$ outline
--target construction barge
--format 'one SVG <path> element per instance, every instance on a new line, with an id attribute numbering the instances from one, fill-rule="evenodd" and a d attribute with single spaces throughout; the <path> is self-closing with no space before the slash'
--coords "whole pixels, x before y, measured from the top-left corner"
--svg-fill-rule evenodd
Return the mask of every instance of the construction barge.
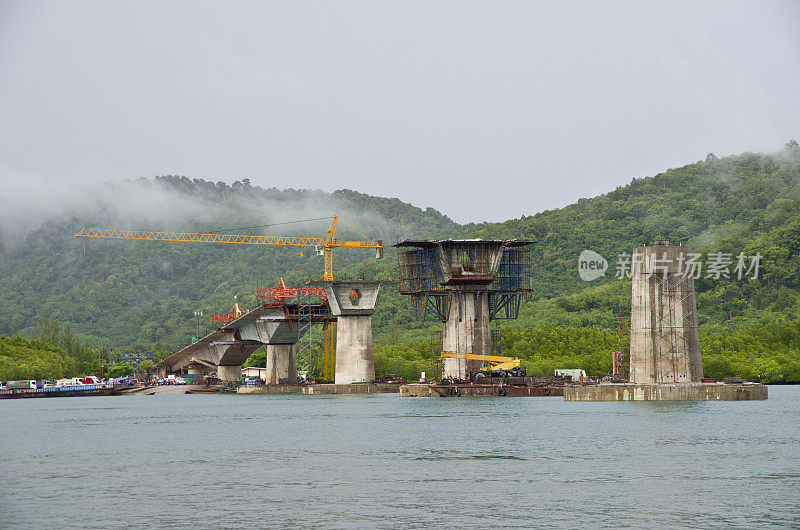
<path id="1" fill-rule="evenodd" d="M 34 389 L 33 388 L 13 389 L 0 390 L 0 399 L 48 398 L 55 397 L 72 397 L 95 396 L 104 396 L 113 395 L 115 392 L 115 385 L 99 384 L 93 385 L 69 385 L 65 386 Z"/>
<path id="2" fill-rule="evenodd" d="M 401 397 L 564 397 L 565 380 L 560 377 L 536 376 L 517 376 L 505 375 L 486 376 L 479 372 L 483 377 L 473 377 L 468 380 L 446 379 L 440 382 L 409 384 L 400 386 L 399 392 Z"/>
<path id="3" fill-rule="evenodd" d="M 564 397 L 564 387 L 544 385 L 486 384 L 463 383 L 459 384 L 429 384 L 420 383 L 400 386 L 400 397 Z"/>

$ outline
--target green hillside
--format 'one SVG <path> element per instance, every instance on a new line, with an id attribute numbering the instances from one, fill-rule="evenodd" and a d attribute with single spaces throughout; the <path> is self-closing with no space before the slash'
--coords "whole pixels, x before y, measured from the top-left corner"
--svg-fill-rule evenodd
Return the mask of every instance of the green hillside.
<path id="1" fill-rule="evenodd" d="M 158 177 L 153 181 L 138 181 L 124 191 L 147 195 L 162 193 L 209 213 L 207 219 L 187 218 L 176 225 L 165 226 L 161 212 L 143 212 L 140 220 L 124 220 L 109 207 L 46 223 L 19 241 L 6 242 L 0 253 L 0 334 L 29 333 L 38 318 L 45 317 L 67 322 L 85 336 L 122 347 L 137 343 L 178 348 L 197 332 L 194 310 L 202 310 L 206 316 L 198 331 L 209 330 L 208 318 L 213 312 L 231 309 L 234 295 L 246 306 L 255 305 L 254 289 L 272 285 L 282 275 L 291 285 L 322 277 L 323 259 L 307 248 L 301 261 L 299 249 L 290 247 L 208 244 L 175 244 L 137 241 L 76 239 L 72 235 L 82 227 L 93 226 L 192 231 L 231 230 L 238 233 L 276 233 L 323 236 L 334 214 L 343 215 L 337 233 L 340 238 L 361 239 L 360 235 L 347 227 L 349 223 L 367 236 L 387 240 L 412 236 L 443 237 L 463 229 L 433 209 L 423 210 L 394 199 L 375 198 L 344 189 L 331 194 L 315 191 L 262 189 L 237 181 L 232 186 L 179 177 Z M 372 251 L 341 249 L 334 254 L 336 273 L 390 275 L 393 252 L 389 249 L 385 262 L 375 265 Z M 287 224 L 283 221 L 257 229 L 236 229 L 269 223 L 274 219 L 317 219 L 307 223 Z"/>
<path id="2" fill-rule="evenodd" d="M 297 248 L 75 239 L 72 234 L 84 226 L 306 235 L 323 235 L 332 215 L 341 215 L 338 237 L 358 240 L 360 233 L 390 244 L 404 238 L 536 238 L 534 276 L 536 300 L 525 305 L 518 322 L 505 323 L 505 337 L 528 337 L 523 341 L 504 338 L 504 349 L 544 369 L 545 354 L 537 340 L 554 329 L 570 347 L 549 349 L 581 358 L 603 370 L 610 346 L 626 342 L 625 333 L 615 334 L 628 303 L 630 281 L 614 278 L 616 255 L 663 237 L 685 244 L 700 254 L 723 253 L 762 256 L 758 278 L 700 279 L 696 282 L 702 335 L 772 326 L 795 326 L 800 313 L 800 149 L 792 141 L 776 153 L 714 157 L 638 180 L 598 197 L 583 199 L 569 206 L 503 222 L 459 225 L 432 208 L 422 209 L 395 199 L 375 197 L 348 190 L 332 192 L 262 189 L 244 181 L 227 184 L 170 176 L 127 183 L 114 200 L 119 184 L 109 184 L 101 194 L 112 199 L 45 222 L 19 239 L 5 238 L 0 249 L 0 335 L 30 335 L 38 319 L 47 318 L 70 324 L 73 330 L 93 343 L 101 338 L 113 347 L 173 350 L 187 344 L 191 336 L 209 331 L 208 315 L 231 308 L 234 294 L 246 306 L 254 306 L 254 288 L 272 285 L 280 275 L 293 285 L 321 277 L 322 260 L 307 248 L 301 261 Z M 439 326 L 413 321 L 410 306 L 391 284 L 384 287 L 374 321 L 379 370 L 411 373 L 424 363 L 421 352 Z M 336 275 L 388 279 L 396 278 L 395 253 L 390 247 L 381 262 L 367 251 L 340 249 L 335 252 Z M 578 276 L 577 257 L 586 248 L 606 256 L 611 267 L 604 278 L 585 283 Z M 123 202 L 138 194 L 162 209 L 125 210 Z M 787 340 L 782 343 L 783 367 L 796 352 Z M 194 310 L 204 310 L 203 322 L 195 319 Z M 300 218 L 315 220 L 297 224 L 283 224 Z"/>

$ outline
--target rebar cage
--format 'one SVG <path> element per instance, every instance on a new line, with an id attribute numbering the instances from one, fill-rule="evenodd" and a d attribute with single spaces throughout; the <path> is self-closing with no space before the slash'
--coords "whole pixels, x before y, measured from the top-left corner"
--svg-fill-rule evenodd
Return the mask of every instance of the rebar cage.
<path id="1" fill-rule="evenodd" d="M 467 243 L 453 243 L 451 247 L 447 251 L 456 255 L 451 257 L 450 263 L 455 264 L 454 269 L 452 272 L 456 277 L 463 274 L 482 276 L 490 275 L 492 271 L 491 257 L 492 253 L 491 249 L 493 245 L 488 243 L 471 242 Z"/>

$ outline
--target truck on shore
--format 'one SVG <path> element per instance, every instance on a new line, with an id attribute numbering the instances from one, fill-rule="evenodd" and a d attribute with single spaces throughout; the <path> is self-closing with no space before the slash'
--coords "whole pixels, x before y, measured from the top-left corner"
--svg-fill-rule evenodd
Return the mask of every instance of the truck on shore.
<path id="1" fill-rule="evenodd" d="M 37 389 L 37 384 L 36 380 L 15 380 L 13 381 L 9 381 L 6 383 L 6 387 L 8 390 L 19 389 Z"/>

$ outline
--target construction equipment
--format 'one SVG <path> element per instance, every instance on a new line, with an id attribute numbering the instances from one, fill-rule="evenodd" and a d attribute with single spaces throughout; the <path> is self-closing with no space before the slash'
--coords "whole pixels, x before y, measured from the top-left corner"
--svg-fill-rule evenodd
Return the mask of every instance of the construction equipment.
<path id="1" fill-rule="evenodd" d="M 470 379 L 476 383 L 485 382 L 488 378 L 499 377 L 504 379 L 510 377 L 526 377 L 526 368 L 521 366 L 519 358 L 503 356 L 447 352 L 442 351 L 440 357 L 441 360 L 449 358 L 484 361 L 484 366 L 479 370 L 473 371 L 470 375 Z"/>
<path id="2" fill-rule="evenodd" d="M 287 298 L 308 297 L 314 297 L 324 301 L 328 299 L 323 288 L 319 287 L 291 288 L 287 287 L 283 277 L 280 277 L 273 288 L 256 288 L 256 298 L 261 302 L 266 304 L 269 299 L 284 300 Z"/>
<path id="3" fill-rule="evenodd" d="M 376 249 L 376 259 L 383 258 L 383 247 L 381 239 L 374 241 L 367 238 L 363 241 L 341 241 L 336 239 L 336 230 L 339 217 L 335 216 L 324 237 L 244 235 L 209 233 L 193 233 L 142 231 L 98 228 L 84 228 L 74 235 L 77 237 L 155 241 L 176 242 L 211 243 L 261 245 L 277 245 L 301 247 L 314 247 L 317 253 L 324 256 L 324 270 L 323 279 L 327 281 L 333 280 L 333 250 L 338 247 Z M 328 323 L 324 328 L 324 378 L 332 380 L 335 367 L 335 327 Z"/>
<path id="4" fill-rule="evenodd" d="M 236 302 L 230 312 L 214 313 L 210 321 L 211 324 L 215 324 L 218 328 L 222 328 L 226 326 L 243 315 L 244 312 L 239 305 L 238 302 Z"/>
<path id="5" fill-rule="evenodd" d="M 451 358 L 473 360 L 480 360 L 486 363 L 485 370 L 499 371 L 502 370 L 510 370 L 521 366 L 519 358 L 515 358 L 504 356 L 486 355 L 450 352 L 441 351 L 440 359 Z"/>
<path id="6" fill-rule="evenodd" d="M 245 235 L 207 233 L 189 233 L 146 231 L 123 230 L 99 228 L 84 228 L 74 235 L 77 237 L 157 241 L 237 244 L 264 245 L 278 245 L 302 247 L 314 247 L 317 253 L 324 256 L 324 280 L 333 280 L 333 249 L 342 247 L 353 248 L 368 248 L 376 250 L 376 259 L 383 258 L 383 246 L 381 240 L 349 241 L 341 241 L 336 239 L 335 234 L 339 216 L 335 216 L 331 225 L 326 232 L 326 236 L 318 238 L 311 237 L 291 236 Z"/>

